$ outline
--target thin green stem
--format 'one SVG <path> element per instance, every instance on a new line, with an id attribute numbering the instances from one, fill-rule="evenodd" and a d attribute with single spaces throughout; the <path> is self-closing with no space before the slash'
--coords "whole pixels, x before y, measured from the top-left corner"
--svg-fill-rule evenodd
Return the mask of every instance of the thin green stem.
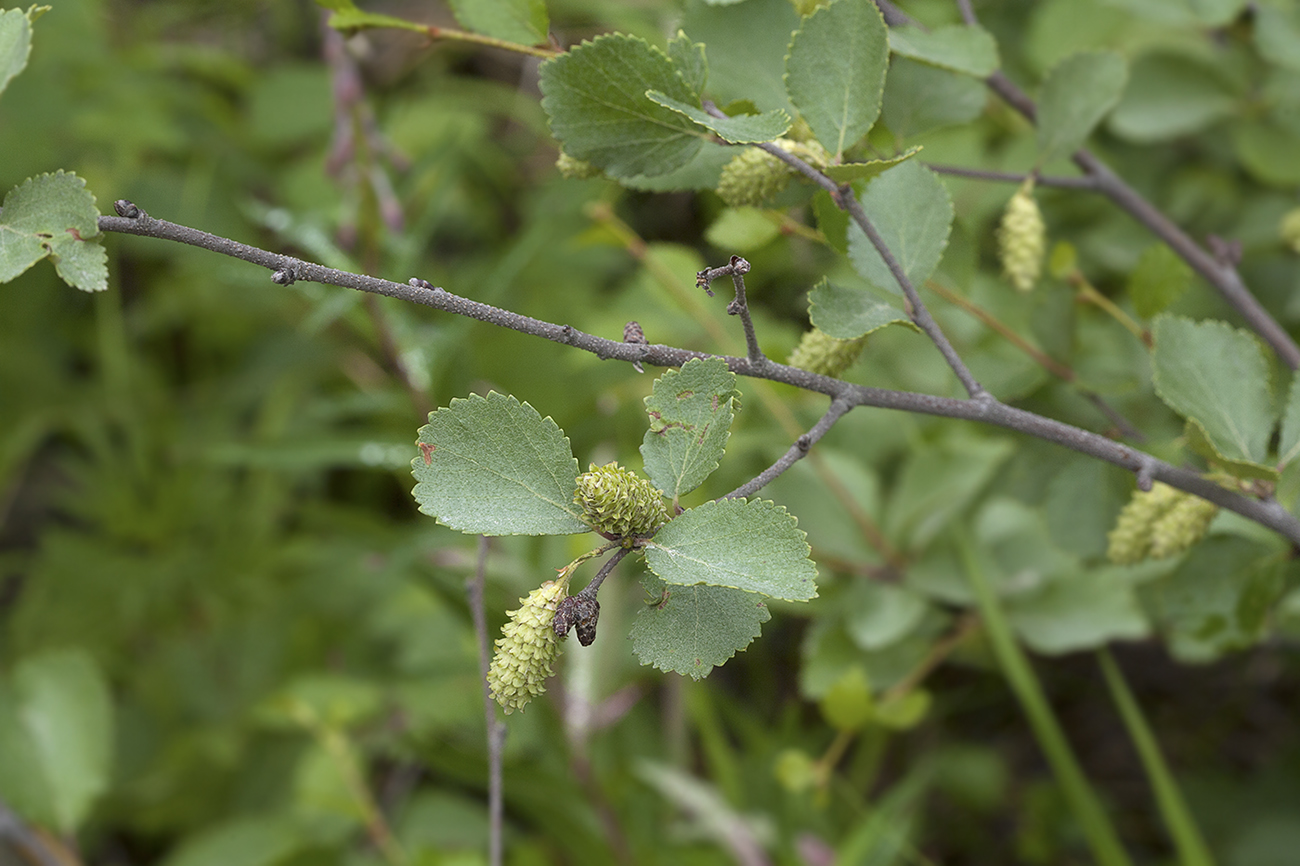
<path id="1" fill-rule="evenodd" d="M 956 538 L 963 565 L 971 583 L 994 654 L 1021 706 L 1070 807 L 1080 824 L 1086 840 L 1097 862 L 1103 866 L 1132 866 L 1132 862 L 1122 845 L 1094 790 L 1084 774 L 1047 700 L 1041 685 L 1027 657 L 1017 643 L 999 602 L 986 577 L 964 529 L 958 529 Z"/>
<path id="2" fill-rule="evenodd" d="M 1214 866 L 1214 860 L 1187 805 L 1140 707 L 1128 686 L 1121 670 L 1109 652 L 1103 648 L 1097 652 L 1097 659 L 1110 693 L 1142 762 L 1165 824 L 1175 845 L 1181 866 Z"/>

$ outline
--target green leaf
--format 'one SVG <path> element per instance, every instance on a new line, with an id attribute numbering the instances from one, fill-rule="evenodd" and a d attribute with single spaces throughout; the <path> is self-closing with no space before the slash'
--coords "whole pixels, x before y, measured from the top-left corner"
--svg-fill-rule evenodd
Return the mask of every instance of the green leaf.
<path id="1" fill-rule="evenodd" d="M 1285 8 L 1266 3 L 1260 3 L 1256 5 L 1253 32 L 1256 45 L 1261 55 L 1272 64 L 1294 71 L 1300 71 L 1300 11 L 1292 4 Z"/>
<path id="2" fill-rule="evenodd" d="M 28 657 L 15 666 L 7 698 L 0 710 L 0 792 L 30 819 L 64 835 L 74 833 L 84 821 L 93 802 L 106 790 L 109 781 L 113 739 L 113 710 L 108 688 L 92 657 L 83 651 L 65 650 Z"/>
<path id="3" fill-rule="evenodd" d="M 716 189 L 722 170 L 735 156 L 735 150 L 731 146 L 706 141 L 697 154 L 685 165 L 668 173 L 654 176 L 640 175 L 617 179 L 624 187 L 651 192 L 667 192 L 689 190 Z"/>
<path id="4" fill-rule="evenodd" d="M 875 705 L 865 671 L 859 666 L 852 666 L 828 689 L 819 702 L 822 715 L 831 726 L 841 731 L 857 731 L 866 726 L 874 716 Z"/>
<path id="5" fill-rule="evenodd" d="M 720 359 L 692 359 L 677 371 L 670 371 L 655 381 L 652 394 L 644 399 L 650 423 L 640 448 L 646 473 L 654 484 L 670 498 L 675 499 L 699 486 L 717 467 L 730 434 L 730 427 L 733 417 L 733 402 L 740 394 L 735 388 L 735 376 Z"/>
<path id="6" fill-rule="evenodd" d="M 1225 74 L 1209 64 L 1184 55 L 1148 54 L 1136 60 L 1131 69 L 1130 82 L 1122 98 L 1108 119 L 1108 128 L 1117 136 L 1138 143 L 1164 141 L 1196 132 L 1236 112 L 1238 97 L 1234 87 Z"/>
<path id="7" fill-rule="evenodd" d="M 1199 422 L 1215 451 L 1229 459 L 1264 463 L 1274 422 L 1267 361 L 1257 340 L 1249 334 L 1218 321 L 1197 322 L 1163 314 L 1154 322 L 1153 381 L 1158 395 L 1175 412 Z"/>
<path id="8" fill-rule="evenodd" d="M 892 497 L 886 510 L 886 529 L 896 544 L 904 544 L 913 549 L 922 549 L 956 516 L 971 503 L 1015 449 L 1013 443 L 1004 439 L 987 439 L 963 436 L 914 452 L 903 466 Z"/>
<path id="9" fill-rule="evenodd" d="M 1142 598 L 1167 636 L 1170 648 L 1176 657 L 1188 661 L 1208 661 L 1226 652 L 1251 646 L 1260 637 L 1265 613 L 1280 594 L 1282 561 L 1258 543 L 1234 536 L 1212 536 L 1203 542 L 1168 576 L 1142 587 Z"/>
<path id="10" fill-rule="evenodd" d="M 1114 640 L 1135 640 L 1148 637 L 1151 629 L 1137 600 L 1130 569 L 1106 568 L 1092 571 L 1076 571 L 1009 598 L 1005 602 L 1007 616 L 1019 636 L 1036 652 L 1047 654 L 1061 654 L 1102 647 Z"/>
<path id="11" fill-rule="evenodd" d="M 573 501 L 579 465 L 571 452 L 569 440 L 550 417 L 542 418 L 533 406 L 492 391 L 485 397 L 474 395 L 431 413 L 428 424 L 420 429 L 418 443 L 421 453 L 411 464 L 417 483 L 413 493 L 421 512 L 435 517 L 441 523 L 465 533 L 489 535 L 536 535 L 567 534 L 590 531 Z"/>
<path id="12" fill-rule="evenodd" d="M 809 549 L 804 532 L 797 528 L 797 521 L 782 507 L 768 501 L 731 499 L 709 502 L 680 514 L 662 528 L 645 548 L 647 563 L 652 571 L 667 583 L 686 586 L 701 584 L 734 588 L 792 601 L 805 601 L 816 597 L 816 567 L 808 557 Z"/>
<path id="13" fill-rule="evenodd" d="M 235 863 L 244 866 L 272 866 L 283 861 L 294 852 L 306 845 L 308 841 L 294 821 L 286 817 L 250 817 L 234 819 L 211 827 L 184 841 L 175 852 L 166 859 L 165 866 L 230 866 Z"/>
<path id="14" fill-rule="evenodd" d="M 825 190 L 818 190 L 813 197 L 812 204 L 818 227 L 830 247 L 838 252 L 847 255 L 847 231 L 849 223 L 849 215 L 840 208 Z"/>
<path id="15" fill-rule="evenodd" d="M 8 83 L 26 67 L 31 52 L 31 22 L 26 14 L 20 9 L 10 9 L 0 12 L 0 94 L 4 91 Z"/>
<path id="16" fill-rule="evenodd" d="M 1285 467 L 1300 454 L 1300 375 L 1293 375 L 1282 419 L 1280 437 L 1278 448 L 1278 466 Z"/>
<path id="17" fill-rule="evenodd" d="M 1300 183 L 1300 160 L 1294 158 L 1300 146 L 1300 137 L 1294 128 L 1283 124 L 1272 118 L 1254 119 L 1242 119 L 1231 126 L 1231 135 L 1234 152 L 1241 163 L 1254 177 L 1267 184 L 1282 187 L 1291 187 Z"/>
<path id="18" fill-rule="evenodd" d="M 762 624 L 770 620 L 770 612 L 760 596 L 750 592 L 715 586 L 669 586 L 653 575 L 647 574 L 642 581 L 653 602 L 638 612 L 630 632 L 634 652 L 643 664 L 700 679 L 750 644 L 760 633 Z"/>
<path id="19" fill-rule="evenodd" d="M 708 66 L 703 43 L 694 43 L 682 30 L 678 30 L 677 35 L 667 43 L 667 53 L 679 73 L 697 97 L 702 96 L 708 77 Z"/>
<path id="20" fill-rule="evenodd" d="M 1157 243 L 1150 246 L 1143 253 L 1135 269 L 1130 275 L 1127 288 L 1137 314 L 1144 318 L 1152 317 L 1168 308 L 1190 285 L 1192 271 L 1185 261 L 1164 244 Z"/>
<path id="21" fill-rule="evenodd" d="M 1039 157 L 1040 165 L 1079 149 L 1097 124 L 1119 100 L 1127 79 L 1127 65 L 1119 54 L 1109 51 L 1075 53 L 1057 64 L 1048 74 L 1041 91 L 1037 113 Z"/>
<path id="22" fill-rule="evenodd" d="M 1259 479 L 1269 481 L 1277 481 L 1279 473 L 1275 467 L 1249 460 L 1229 458 L 1222 453 L 1210 439 L 1203 425 L 1196 419 L 1188 418 L 1185 427 L 1185 435 L 1188 449 L 1214 463 L 1216 467 L 1241 479 Z"/>
<path id="23" fill-rule="evenodd" d="M 922 147 L 918 146 L 912 148 L 901 154 L 892 158 L 872 160 L 861 163 L 850 163 L 828 166 L 824 169 L 824 173 L 833 180 L 840 184 L 845 184 L 860 180 L 870 180 L 880 175 L 885 171 L 910 159 L 921 151 Z"/>
<path id="24" fill-rule="evenodd" d="M 793 109 L 788 99 L 783 78 L 784 60 L 792 33 L 799 25 L 799 17 L 788 0 L 751 0 L 731 6 L 712 6 L 697 0 L 687 3 L 681 27 L 691 39 L 706 45 L 709 71 L 709 91 L 716 103 L 722 105 L 741 99 L 749 100 L 761 111 L 783 109 L 793 116 Z"/>
<path id="25" fill-rule="evenodd" d="M 49 257 L 61 278 L 70 285 L 84 291 L 101 291 L 107 288 L 106 252 L 94 238 L 99 234 L 94 196 L 85 187 L 85 181 L 74 174 L 60 171 L 29 179 L 6 194 L 0 220 L 0 283 L 10 281 L 44 258 Z"/>
<path id="26" fill-rule="evenodd" d="M 870 184 L 860 198 L 863 209 L 914 286 L 920 286 L 934 271 L 946 246 L 953 217 L 953 207 L 946 188 L 936 175 L 916 161 L 908 161 L 883 173 Z M 854 222 L 848 228 L 850 257 L 856 270 L 875 287 L 900 295 L 902 290 L 879 254 L 863 232 Z"/>
<path id="27" fill-rule="evenodd" d="M 891 730 L 908 730 L 919 724 L 925 717 L 933 701 L 930 691 L 918 689 L 895 698 L 881 701 L 876 707 L 875 718 L 879 724 Z"/>
<path id="28" fill-rule="evenodd" d="M 883 97 L 882 117 L 885 124 L 897 139 L 902 140 L 940 128 L 969 122 L 981 114 L 990 99 L 984 82 L 969 76 L 899 57 L 891 63 Z"/>
<path id="29" fill-rule="evenodd" d="M 701 109 L 670 97 L 656 90 L 651 90 L 645 95 L 652 101 L 684 116 L 715 133 L 726 141 L 735 144 L 772 141 L 785 133 L 791 127 L 791 120 L 784 110 L 778 109 L 758 115 L 743 115 L 725 118 L 715 118 Z"/>
<path id="30" fill-rule="evenodd" d="M 706 231 L 706 238 L 710 244 L 729 253 L 743 253 L 761 248 L 779 236 L 780 228 L 774 220 L 769 218 L 762 209 L 753 207 L 739 207 L 725 209 Z"/>
<path id="31" fill-rule="evenodd" d="M 663 175 L 687 164 L 699 151 L 706 135 L 689 119 L 648 99 L 646 91 L 655 90 L 687 104 L 696 98 L 667 56 L 644 40 L 621 34 L 596 37 L 541 65 L 539 85 L 544 96 L 542 105 L 550 119 L 551 131 L 571 157 L 590 162 L 614 178 Z"/>
<path id="32" fill-rule="evenodd" d="M 889 28 L 889 47 L 893 53 L 932 65 L 979 78 L 987 77 L 999 67 L 997 43 L 988 32 L 978 27 L 950 25 L 927 31 L 911 26 Z"/>
<path id="33" fill-rule="evenodd" d="M 861 581 L 849 590 L 844 598 L 844 628 L 857 647 L 869 652 L 885 648 L 909 635 L 921 622 L 929 607 L 925 599 L 910 588 L 886 584 L 876 581 Z"/>
<path id="34" fill-rule="evenodd" d="M 810 316 L 813 324 L 828 335 L 841 339 L 854 339 L 894 323 L 904 324 L 920 331 L 903 311 L 885 303 L 875 300 L 867 291 L 838 286 L 824 278 L 810 293 Z"/>
<path id="35" fill-rule="evenodd" d="M 837 0 L 805 18 L 791 41 L 786 63 L 786 87 L 791 102 L 827 151 L 838 156 L 867 134 L 879 114 L 889 52 L 888 34 L 880 11 L 868 0 Z"/>
<path id="36" fill-rule="evenodd" d="M 499 39 L 526 45 L 536 45 L 546 41 L 549 24 L 544 0 L 450 0 L 454 14 L 462 26 L 469 30 Z"/>
<path id="37" fill-rule="evenodd" d="M 428 35 L 428 26 L 389 15 L 364 11 L 357 8 L 352 0 L 316 0 L 319 6 L 333 10 L 328 20 L 328 26 L 339 31 L 349 32 L 372 28 L 393 28 L 409 30 Z"/>

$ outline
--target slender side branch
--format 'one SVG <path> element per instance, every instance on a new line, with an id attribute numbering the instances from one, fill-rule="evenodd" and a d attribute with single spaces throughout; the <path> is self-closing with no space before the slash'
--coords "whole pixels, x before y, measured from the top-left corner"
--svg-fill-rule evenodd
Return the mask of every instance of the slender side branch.
<path id="1" fill-rule="evenodd" d="M 759 370 L 749 359 L 716 355 L 656 344 L 648 346 L 600 338 L 569 326 L 550 323 L 456 296 L 416 278 L 408 285 L 341 271 L 270 252 L 196 230 L 148 217 L 128 202 L 118 202 L 119 212 L 135 214 L 129 217 L 99 217 L 99 230 L 162 238 L 198 246 L 273 269 L 272 281 L 285 285 L 299 278 L 398 298 L 569 345 L 608 360 L 639 361 L 658 366 L 679 366 L 694 358 L 720 358 L 738 375 L 777 381 L 845 401 L 850 407 L 870 406 L 981 422 L 1034 436 L 1114 464 L 1138 474 L 1139 486 L 1158 480 L 1211 501 L 1271 529 L 1300 546 L 1300 521 L 1273 500 L 1251 499 L 1228 490 L 1190 470 L 1178 468 L 1106 437 L 990 399 L 957 399 L 867 387 L 805 371 L 768 360 Z"/>
<path id="2" fill-rule="evenodd" d="M 1232 261 L 1218 258 L 1198 244 L 1177 225 L 1137 192 L 1086 148 L 1082 148 L 1073 154 L 1073 160 L 1095 184 L 1094 188 L 1144 225 L 1182 258 L 1221 294 L 1254 331 L 1266 340 L 1281 360 L 1293 370 L 1300 369 L 1300 347 L 1246 287 Z M 984 80 L 988 87 L 1029 120 L 1036 120 L 1036 105 L 1024 92 L 999 70 Z M 965 0 L 956 0 L 964 21 L 971 26 L 979 25 L 970 3 Z M 876 0 L 888 23 L 894 23 L 890 16 L 902 16 L 887 0 Z"/>
<path id="3" fill-rule="evenodd" d="M 902 290 L 908 302 L 912 320 L 932 340 L 970 396 L 979 399 L 987 398 L 988 394 L 970 372 L 928 311 L 913 285 L 849 188 L 842 188 L 827 176 L 799 158 L 770 143 L 755 145 L 799 171 L 828 192 L 839 207 L 847 211 L 875 247 Z M 711 113 L 722 115 L 714 109 Z"/>
<path id="4" fill-rule="evenodd" d="M 725 495 L 724 499 L 748 497 L 778 477 L 809 453 L 812 446 L 823 437 L 840 418 L 853 408 L 848 401 L 836 397 L 816 424 L 794 442 L 783 456 L 770 467 L 751 480 Z"/>
<path id="5" fill-rule="evenodd" d="M 1007 172 L 978 169 L 930 163 L 924 164 L 936 173 L 981 180 L 1021 184 L 1032 175 L 1027 173 Z M 1091 176 L 1076 177 L 1033 175 L 1037 186 L 1053 187 L 1091 191 L 1096 191 L 1100 188 L 1097 180 Z"/>
<path id="6" fill-rule="evenodd" d="M 489 828 L 489 866 L 501 866 L 503 855 L 503 754 L 507 727 L 496 715 L 496 705 L 488 685 L 489 649 L 484 600 L 486 576 L 486 563 L 489 544 L 487 536 L 479 536 L 475 573 L 467 582 L 466 588 L 478 649 L 480 675 L 485 711 L 488 760 Z"/>
<path id="7" fill-rule="evenodd" d="M 697 273 L 697 285 L 703 287 L 709 295 L 713 294 L 710 288 L 711 281 L 727 274 L 732 278 L 735 294 L 726 311 L 730 315 L 739 315 L 745 333 L 748 359 L 759 370 L 768 362 L 758 343 L 748 305 L 743 275 L 751 270 L 751 264 L 740 256 L 732 255 L 728 265 L 718 268 L 709 268 Z"/>
<path id="8" fill-rule="evenodd" d="M 619 562 L 632 551 L 632 548 L 626 548 L 620 547 L 601 567 L 597 573 L 583 590 L 575 595 L 583 598 L 594 599 L 604 581 Z"/>

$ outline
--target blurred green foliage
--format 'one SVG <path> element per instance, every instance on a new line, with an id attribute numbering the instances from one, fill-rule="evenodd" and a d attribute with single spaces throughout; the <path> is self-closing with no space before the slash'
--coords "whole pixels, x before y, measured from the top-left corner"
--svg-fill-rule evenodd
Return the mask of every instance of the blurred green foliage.
<path id="1" fill-rule="evenodd" d="M 652 375 L 510 331 L 320 285 L 273 286 L 262 269 L 200 250 L 129 236 L 109 236 L 110 291 L 90 296 L 64 286 L 45 263 L 0 288 L 0 744 L 39 730 L 41 714 L 65 706 L 54 752 L 85 755 L 84 774 L 0 748 L 0 799 L 32 823 L 75 834 L 84 863 L 251 864 L 486 863 L 485 739 L 477 654 L 465 592 L 476 544 L 416 514 L 408 465 L 426 411 L 495 387 L 555 417 L 582 465 L 618 460 L 637 469 Z M 1183 559 L 1121 568 L 1105 564 L 1105 535 L 1132 485 L 1122 472 L 1038 441 L 961 422 L 859 408 L 764 494 L 799 516 L 821 568 L 821 597 L 806 607 L 776 603 L 761 640 L 702 683 L 640 667 L 625 637 L 647 596 L 629 568 L 604 585 L 599 645 L 567 648 L 552 693 L 510 720 L 506 752 L 507 863 L 728 863 L 743 856 L 741 839 L 775 863 L 1075 863 L 1087 860 L 1078 826 L 994 661 L 952 538 L 968 527 L 981 565 L 1077 751 L 1137 861 L 1170 862 L 1171 844 L 1089 650 L 1123 640 L 1116 653 L 1220 863 L 1245 866 L 1291 863 L 1300 795 L 1300 749 L 1295 739 L 1300 603 L 1287 547 L 1275 536 L 1225 513 L 1205 545 Z M 353 35 L 331 67 L 321 9 L 309 3 L 61 1 L 34 26 L 32 59 L 0 97 L 0 189 L 60 167 L 86 178 L 102 209 L 125 197 L 155 216 L 338 267 L 404 281 L 413 274 L 472 298 L 615 339 L 636 318 L 651 341 L 734 355 L 744 344 L 736 322 L 694 288 L 694 272 L 743 248 L 762 347 L 782 361 L 808 325 L 807 292 L 821 280 L 861 286 L 845 259 L 776 212 L 736 215 L 709 192 L 656 194 L 558 176 L 532 57 L 381 29 Z M 1295 4 L 1134 0 L 1012 0 L 979 9 L 1007 74 L 1033 92 L 1056 62 L 1078 50 L 1113 49 L 1128 57 L 1129 85 L 1090 146 L 1191 235 L 1240 240 L 1242 277 L 1285 328 L 1300 331 L 1300 269 L 1276 228 L 1295 200 L 1300 85 Z M 957 219 L 935 278 L 1075 370 L 1078 385 L 1062 382 L 960 307 L 925 298 L 978 377 L 1001 399 L 1094 430 L 1109 425 L 1078 387 L 1101 394 L 1145 434 L 1150 452 L 1179 461 L 1183 421 L 1153 396 L 1148 349 L 1057 278 L 1024 297 L 999 280 L 994 230 L 1012 186 L 945 176 Z M 1036 159 L 1034 131 L 967 75 L 895 56 L 871 146 L 881 157 L 920 143 L 926 162 L 1026 172 Z M 1239 323 L 1210 287 L 1152 248 L 1154 239 L 1110 203 L 1077 191 L 1037 188 L 1052 238 L 1069 240 L 1089 281 L 1136 316 L 1162 304 L 1182 316 Z M 560 46 L 615 29 L 663 46 L 684 20 L 693 39 L 721 42 L 711 93 L 766 109 L 789 106 L 778 74 L 739 75 L 749 56 L 725 41 L 729 13 L 751 15 L 753 57 L 780 56 L 798 19 L 787 0 L 746 0 L 741 6 L 556 0 L 546 5 Z M 769 465 L 824 411 L 824 398 L 747 379 L 725 460 L 687 505 L 724 494 Z M 493 540 L 485 601 L 493 635 L 518 599 L 583 550 L 567 538 Z M 918 333 L 885 327 L 846 377 L 868 385 L 954 395 L 949 369 Z M 794 223 L 834 235 L 833 218 L 800 186 L 776 203 Z M 929 27 L 958 23 L 954 3 L 920 0 L 902 6 Z M 445 4 L 390 4 L 376 11 L 455 26 Z M 348 103 L 338 77 L 355 62 L 365 90 Z"/>

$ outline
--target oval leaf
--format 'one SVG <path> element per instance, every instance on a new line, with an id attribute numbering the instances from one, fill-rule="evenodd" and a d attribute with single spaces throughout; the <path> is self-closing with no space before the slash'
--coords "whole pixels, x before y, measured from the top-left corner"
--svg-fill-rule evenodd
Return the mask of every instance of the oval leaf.
<path id="1" fill-rule="evenodd" d="M 717 467 L 726 445 L 733 416 L 733 402 L 739 395 L 735 388 L 735 376 L 720 359 L 693 359 L 677 371 L 670 371 L 655 381 L 652 394 L 645 401 L 650 423 L 641 448 L 646 473 L 654 484 L 671 499 L 697 488 Z"/>
<path id="2" fill-rule="evenodd" d="M 536 45 L 546 41 L 549 22 L 544 0 L 450 0 L 453 11 L 460 24 L 467 29 L 499 39 L 527 45 Z"/>
<path id="3" fill-rule="evenodd" d="M 652 575 L 646 575 L 642 582 L 651 595 L 659 599 L 638 612 L 630 633 L 634 652 L 641 661 L 664 671 L 670 671 L 700 679 L 750 644 L 760 633 L 762 624 L 770 620 L 770 612 L 760 596 L 739 590 L 711 586 L 671 587 Z"/>
<path id="4" fill-rule="evenodd" d="M 934 271 L 946 246 L 953 216 L 953 207 L 946 188 L 935 174 L 913 159 L 885 172 L 873 181 L 860 198 L 862 206 L 913 285 L 920 285 Z M 876 287 L 900 295 L 901 289 L 878 252 L 858 226 L 851 222 L 848 231 L 850 257 L 856 270 Z"/>
<path id="5" fill-rule="evenodd" d="M 833 285 L 824 278 L 810 293 L 810 316 L 813 324 L 828 335 L 840 339 L 848 340 L 857 338 L 894 323 L 904 324 L 919 331 L 917 327 L 902 310 L 876 300 L 866 291 Z"/>
<path id="6" fill-rule="evenodd" d="M 986 77 L 998 68 L 999 62 L 996 42 L 988 32 L 980 28 L 961 25 L 949 25 L 929 31 L 909 26 L 889 28 L 889 48 L 896 54 L 933 65 L 980 78 Z"/>
<path id="7" fill-rule="evenodd" d="M 1173 411 L 1198 422 L 1215 451 L 1228 459 L 1264 463 L 1275 419 L 1270 391 L 1268 365 L 1258 341 L 1249 334 L 1217 321 L 1200 322 L 1166 315 L 1157 318 L 1154 325 L 1153 380 L 1158 395 Z"/>
<path id="8" fill-rule="evenodd" d="M 96 798 L 108 787 L 113 739 L 112 705 L 106 683 L 92 657 L 82 651 L 56 651 L 28 658 L 18 664 L 13 673 L 11 716 L 6 724 L 0 725 L 5 743 L 0 743 L 0 762 L 12 768 L 10 758 L 18 757 L 24 770 L 40 779 L 13 779 L 24 791 L 14 804 L 32 813 L 31 818 L 41 823 L 52 822 L 52 829 L 64 834 L 76 832 Z"/>
<path id="9" fill-rule="evenodd" d="M 1037 115 L 1040 164 L 1071 153 L 1080 148 L 1095 126 L 1118 102 L 1127 80 L 1127 64 L 1119 54 L 1110 51 L 1079 52 L 1063 60 L 1050 71 L 1042 87 Z"/>
<path id="10" fill-rule="evenodd" d="M 800 28 L 794 34 L 786 61 L 786 87 L 790 100 L 810 127 L 820 143 L 836 156 L 867 134 L 879 114 L 889 51 L 888 33 L 879 9 L 867 0 L 838 0 L 804 19 Z"/>
<path id="11" fill-rule="evenodd" d="M 805 601 L 816 597 L 816 567 L 808 557 L 809 551 L 805 533 L 797 528 L 797 521 L 782 507 L 768 501 L 731 499 L 709 502 L 681 514 L 665 525 L 645 548 L 648 567 L 668 584 L 687 586 L 702 584 L 734 588 L 792 601 Z"/>
<path id="12" fill-rule="evenodd" d="M 691 120 L 650 100 L 645 94 L 651 89 L 689 105 L 698 99 L 665 54 L 637 37 L 615 34 L 596 38 L 542 64 L 539 85 L 544 96 L 542 104 L 550 119 L 551 131 L 571 157 L 593 163 L 614 178 L 663 175 L 688 163 L 700 149 L 706 136 Z"/>
<path id="13" fill-rule="evenodd" d="M 420 429 L 418 444 L 422 455 L 412 460 L 412 472 L 418 483 L 412 492 L 422 512 L 435 517 L 441 523 L 466 533 L 489 535 L 534 535 L 567 534 L 589 531 L 573 501 L 579 467 L 571 452 L 569 440 L 550 417 L 542 418 L 533 406 L 492 391 L 485 397 L 474 395 L 429 414 L 429 424 Z"/>
<path id="14" fill-rule="evenodd" d="M 699 125 L 710 130 L 726 141 L 734 144 L 772 141 L 785 133 L 791 126 L 790 116 L 783 110 L 779 109 L 757 115 L 739 115 L 734 117 L 720 118 L 713 117 L 698 107 L 672 98 L 656 90 L 651 90 L 645 95 L 653 102 L 675 111 Z"/>

